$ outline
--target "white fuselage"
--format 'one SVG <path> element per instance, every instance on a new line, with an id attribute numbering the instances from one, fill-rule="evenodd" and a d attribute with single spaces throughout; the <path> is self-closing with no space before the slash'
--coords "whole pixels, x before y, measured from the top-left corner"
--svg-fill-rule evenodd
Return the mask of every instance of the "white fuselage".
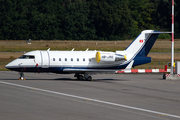
<path id="1" fill-rule="evenodd" d="M 7 65 L 5 66 L 9 69 L 13 69 L 13 67 L 15 71 L 21 71 L 22 68 L 23 70 L 23 72 L 33 72 L 37 70 L 39 70 L 39 72 L 54 72 L 59 73 L 63 72 L 63 70 L 68 68 L 79 69 L 119 69 L 119 66 L 124 62 L 126 62 L 126 60 L 123 60 L 111 62 L 97 62 L 95 58 L 97 51 L 32 51 L 25 54 L 24 53 L 24 57 L 21 57 L 13 61 Z M 124 54 L 122 51 L 122 55 Z"/>

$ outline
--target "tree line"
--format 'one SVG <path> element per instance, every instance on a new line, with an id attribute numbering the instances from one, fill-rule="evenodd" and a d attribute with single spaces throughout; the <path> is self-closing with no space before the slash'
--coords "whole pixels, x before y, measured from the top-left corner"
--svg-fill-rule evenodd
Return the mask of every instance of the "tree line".
<path id="1" fill-rule="evenodd" d="M 171 31 L 171 0 L 0 0 L 0 40 L 23 40 L 27 39 L 40 40 L 118 40 L 131 39 L 136 37 L 142 30 L 149 29 L 154 29 L 160 31 Z M 175 38 L 180 38 L 180 26 L 178 21 L 180 21 L 180 9 L 177 7 L 180 6 L 180 0 L 175 0 Z M 170 38 L 170 34 L 163 34 L 159 37 L 164 38 Z"/>

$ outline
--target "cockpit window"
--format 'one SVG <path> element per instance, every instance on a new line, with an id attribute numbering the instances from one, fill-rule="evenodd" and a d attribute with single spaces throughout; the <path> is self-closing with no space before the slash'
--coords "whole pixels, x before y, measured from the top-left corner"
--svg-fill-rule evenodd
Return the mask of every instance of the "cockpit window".
<path id="1" fill-rule="evenodd" d="M 19 57 L 19 59 L 34 59 L 36 57 L 32 55 L 21 55 L 23 56 Z"/>

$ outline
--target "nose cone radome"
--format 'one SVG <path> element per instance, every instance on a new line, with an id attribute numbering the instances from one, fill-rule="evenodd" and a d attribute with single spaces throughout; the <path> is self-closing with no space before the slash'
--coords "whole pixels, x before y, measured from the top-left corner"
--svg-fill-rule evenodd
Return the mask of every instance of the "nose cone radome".
<path id="1" fill-rule="evenodd" d="M 8 63 L 5 67 L 7 70 L 9 67 Z"/>
<path id="2" fill-rule="evenodd" d="M 12 70 L 15 68 L 18 68 L 19 67 L 17 61 L 18 60 L 15 60 L 11 62 L 6 65 L 5 68 Z"/>
<path id="3" fill-rule="evenodd" d="M 11 63 L 8 64 L 4 67 L 7 69 L 11 69 L 13 67 Z"/>

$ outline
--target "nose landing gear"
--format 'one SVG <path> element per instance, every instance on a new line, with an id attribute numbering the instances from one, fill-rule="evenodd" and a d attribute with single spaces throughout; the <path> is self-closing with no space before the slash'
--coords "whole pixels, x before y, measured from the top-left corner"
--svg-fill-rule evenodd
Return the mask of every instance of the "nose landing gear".
<path id="1" fill-rule="evenodd" d="M 24 73 L 23 72 L 19 72 L 20 76 L 19 80 L 25 80 L 24 75 Z"/>

